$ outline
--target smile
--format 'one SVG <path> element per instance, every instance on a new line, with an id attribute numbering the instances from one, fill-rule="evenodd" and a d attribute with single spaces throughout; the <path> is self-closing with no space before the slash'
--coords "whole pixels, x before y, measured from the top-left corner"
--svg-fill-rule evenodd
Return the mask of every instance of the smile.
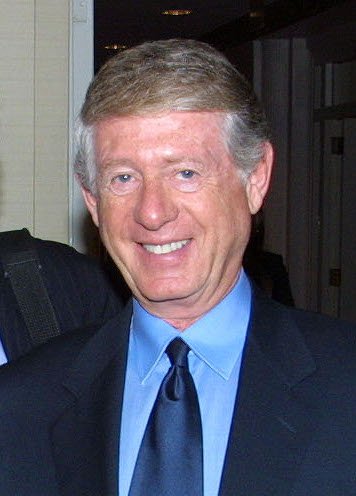
<path id="1" fill-rule="evenodd" d="M 178 250 L 182 248 L 187 244 L 189 240 L 181 240 L 183 241 L 179 241 L 165 244 L 161 245 L 151 244 L 143 244 L 143 246 L 147 251 L 151 253 L 160 255 L 161 254 L 167 254 Z"/>

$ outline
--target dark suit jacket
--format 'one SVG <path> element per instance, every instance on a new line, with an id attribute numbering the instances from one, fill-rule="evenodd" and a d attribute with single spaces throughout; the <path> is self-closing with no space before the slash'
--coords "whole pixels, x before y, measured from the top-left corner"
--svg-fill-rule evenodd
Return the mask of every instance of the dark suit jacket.
<path id="1" fill-rule="evenodd" d="M 327 318 L 284 307 L 266 297 L 257 295 L 253 299 L 252 315 L 243 360 L 238 394 L 219 496 L 354 496 L 356 492 L 356 328 Z M 0 496 L 117 496 L 118 453 L 119 431 L 131 307 L 129 303 L 122 314 L 101 328 L 82 331 L 57 338 L 43 347 L 0 370 Z"/>
<path id="2" fill-rule="evenodd" d="M 114 316 L 121 308 L 120 299 L 108 276 L 95 260 L 79 253 L 69 246 L 56 242 L 33 239 L 42 267 L 42 275 L 57 318 L 60 329 L 62 333 L 91 324 L 100 325 Z M 32 347 L 29 334 L 10 284 L 10 280 L 4 276 L 4 272 L 0 259 L 0 336 L 7 355 L 9 359 L 14 359 L 28 352 Z"/>

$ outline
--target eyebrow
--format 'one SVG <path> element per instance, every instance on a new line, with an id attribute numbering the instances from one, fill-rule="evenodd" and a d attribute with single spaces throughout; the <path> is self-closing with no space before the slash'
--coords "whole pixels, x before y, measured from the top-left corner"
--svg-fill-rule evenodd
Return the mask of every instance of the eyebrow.
<path id="1" fill-rule="evenodd" d="M 107 159 L 109 160 L 104 160 L 98 164 L 103 168 L 108 169 L 113 169 L 117 167 L 127 167 L 125 166 L 133 167 L 134 165 L 131 160 L 127 159 Z"/>

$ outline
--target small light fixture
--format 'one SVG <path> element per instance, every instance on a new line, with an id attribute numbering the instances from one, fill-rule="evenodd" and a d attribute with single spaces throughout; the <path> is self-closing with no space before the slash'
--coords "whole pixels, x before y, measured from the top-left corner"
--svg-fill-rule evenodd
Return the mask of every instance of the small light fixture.
<path id="1" fill-rule="evenodd" d="M 264 0 L 250 0 L 250 12 L 249 14 L 250 18 L 263 18 L 264 16 Z"/>
<path id="2" fill-rule="evenodd" d="M 161 15 L 174 16 L 183 16 L 192 14 L 192 10 L 188 9 L 169 9 L 161 12 Z"/>
<path id="3" fill-rule="evenodd" d="M 251 19 L 252 18 L 262 18 L 264 17 L 264 13 L 263 10 L 254 10 L 256 11 L 251 11 L 249 15 Z"/>
<path id="4" fill-rule="evenodd" d="M 124 50 L 128 47 L 127 46 L 122 44 L 109 44 L 111 45 L 106 45 L 104 48 L 107 50 L 123 51 Z"/>

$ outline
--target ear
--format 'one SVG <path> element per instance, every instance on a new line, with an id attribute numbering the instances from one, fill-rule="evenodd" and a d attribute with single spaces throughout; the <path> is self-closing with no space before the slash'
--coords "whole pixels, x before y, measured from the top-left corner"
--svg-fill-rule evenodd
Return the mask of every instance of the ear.
<path id="1" fill-rule="evenodd" d="M 261 161 L 259 162 L 254 170 L 247 179 L 246 191 L 249 207 L 251 214 L 256 214 L 261 207 L 269 187 L 271 176 L 274 157 L 273 147 L 268 141 L 264 145 L 264 155 Z"/>
<path id="2" fill-rule="evenodd" d="M 98 208 L 98 201 L 96 196 L 90 191 L 82 186 L 81 185 L 81 189 L 86 206 L 88 210 L 91 215 L 93 221 L 96 226 L 99 227 Z"/>

